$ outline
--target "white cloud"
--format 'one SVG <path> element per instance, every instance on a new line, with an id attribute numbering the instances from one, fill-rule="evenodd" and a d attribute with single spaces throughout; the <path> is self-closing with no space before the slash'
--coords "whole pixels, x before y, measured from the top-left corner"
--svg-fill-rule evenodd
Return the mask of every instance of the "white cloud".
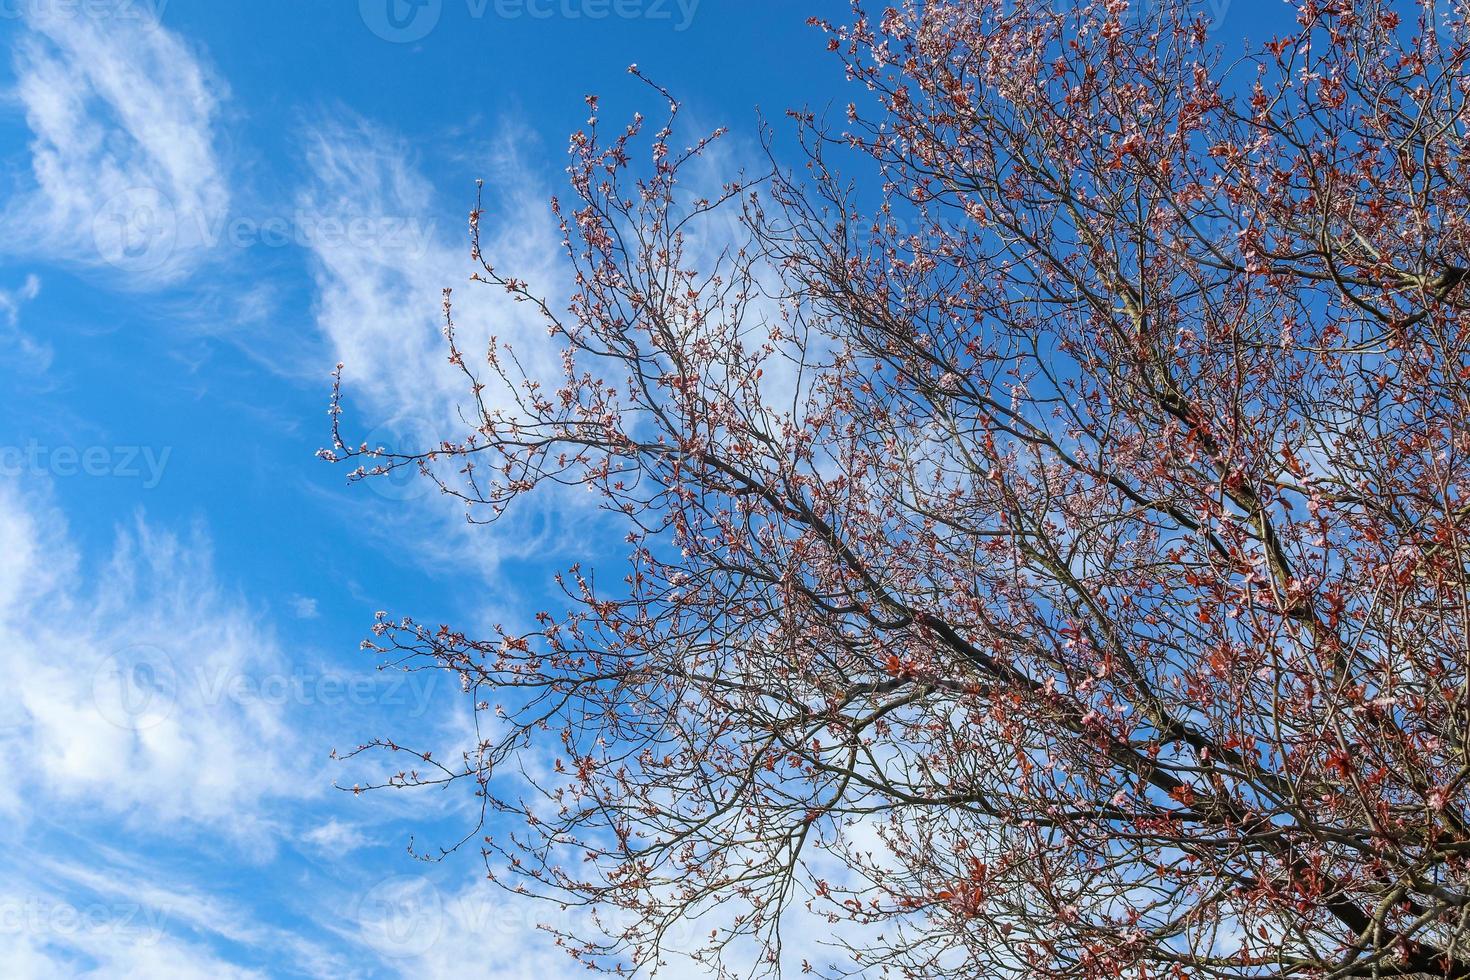
<path id="1" fill-rule="evenodd" d="M 311 135 L 305 152 L 313 180 L 298 200 L 300 211 L 358 229 L 358 234 L 316 238 L 309 243 L 316 263 L 319 326 L 345 367 L 344 382 L 379 414 L 391 418 L 414 418 L 435 426 L 456 420 L 451 409 L 468 392 L 465 377 L 448 363 L 442 315 L 443 288 L 453 287 L 457 327 L 466 352 L 483 351 L 491 335 L 515 344 L 539 365 L 557 367 L 545 342 L 544 326 L 489 287 L 467 283 L 473 270 L 467 227 L 456 221 L 448 231 L 442 215 L 468 216 L 475 189 L 463 186 L 454 207 L 441 210 L 429 183 L 416 169 L 408 143 L 391 133 L 360 120 L 327 124 Z M 548 211 L 548 195 L 511 149 L 518 134 L 508 132 L 488 165 L 493 175 L 486 192 L 497 204 L 485 219 L 487 256 L 512 256 L 519 277 L 555 285 L 561 265 L 558 233 Z"/>
<path id="2" fill-rule="evenodd" d="M 257 612 L 215 583 L 208 544 L 198 532 L 187 541 L 154 529 L 141 520 L 119 531 L 110 560 L 84 563 L 70 540 L 62 514 L 41 500 L 0 484 L 0 550 L 8 556 L 0 572 L 0 665 L 12 680 L 0 693 L 1 748 L 14 763 L 0 805 L 23 821 L 48 813 L 56 801 L 85 803 L 91 811 L 204 827 L 234 838 L 270 836 L 260 809 L 266 800 L 301 798 L 322 790 L 329 778 L 307 770 L 284 703 L 240 694 L 260 690 L 264 679 L 284 674 L 290 666 Z"/>
<path id="3" fill-rule="evenodd" d="M 512 345 L 533 376 L 556 378 L 561 368 L 558 350 L 548 341 L 544 322 L 496 288 L 468 281 L 478 267 L 471 259 L 467 219 L 475 189 L 467 184 L 447 206 L 439 201 L 405 140 L 365 121 L 337 119 L 308 134 L 306 159 L 312 178 L 298 198 L 297 207 L 325 227 L 330 221 L 349 230 L 345 235 L 312 238 L 318 325 L 336 360 L 344 363 L 343 385 L 348 404 L 341 432 L 350 445 L 384 446 L 396 451 L 425 450 L 445 438 L 462 440 L 470 431 L 459 411 L 469 395 L 469 383 L 459 369 L 450 365 L 443 330 L 443 289 L 453 288 L 454 317 L 461 349 L 479 373 L 489 375 L 482 358 L 491 337 Z M 357 491 L 361 499 L 385 498 L 384 515 L 368 527 L 396 549 L 408 538 L 426 566 L 469 565 L 491 574 L 506 557 L 551 554 L 578 543 L 574 530 L 590 511 L 586 494 L 542 495 L 511 512 L 515 530 L 490 536 L 466 524 L 459 503 L 441 500 L 428 482 L 405 469 L 390 477 L 371 479 Z M 506 130 L 485 157 L 486 203 L 481 247 L 489 260 L 503 259 L 517 277 L 550 290 L 553 309 L 567 280 L 560 236 L 549 210 L 550 193 L 516 152 L 529 137 L 519 130 Z M 482 396 L 490 407 L 512 407 L 489 376 Z"/>
<path id="4" fill-rule="evenodd" d="M 100 848 L 89 855 L 91 864 L 32 856 L 22 875 L 0 873 L 0 940 L 9 956 L 19 955 L 19 970 L 7 960 L 8 977 L 199 977 L 253 978 L 264 975 L 222 959 L 210 944 L 220 941 L 287 956 L 293 962 L 321 967 L 320 976 L 345 975 L 340 958 L 288 932 L 257 924 L 247 911 L 188 886 L 161 882 L 159 870 Z"/>
<path id="5" fill-rule="evenodd" d="M 586 916 L 578 911 L 563 911 L 557 906 L 510 894 L 484 881 L 459 889 L 446 889 L 419 875 L 400 874 L 388 877 L 353 898 L 350 918 L 356 925 L 355 944 L 373 952 L 400 976 L 418 978 L 463 978 L 467 980 L 557 980 L 585 975 L 586 969 L 578 966 L 539 924 L 563 927 Z"/>
<path id="6" fill-rule="evenodd" d="M 468 398 L 469 382 L 449 361 L 443 333 L 442 289 L 451 286 L 456 334 L 467 364 L 486 385 L 481 395 L 490 410 L 513 411 L 513 400 L 483 361 L 487 344 L 510 345 L 528 375 L 552 387 L 561 381 L 563 339 L 548 339 L 546 319 L 529 305 L 517 304 L 500 289 L 468 280 L 479 268 L 470 255 L 470 235 L 465 223 L 437 221 L 444 211 L 406 141 L 365 121 L 329 122 L 310 135 L 306 158 L 314 180 L 299 199 L 299 210 L 372 228 L 406 228 L 398 238 L 313 243 L 319 326 L 344 367 L 344 388 L 351 404 L 368 407 L 382 427 L 361 426 L 349 410 L 343 432 L 350 442 L 393 447 L 394 440 L 426 442 L 438 433 L 461 437 L 468 431 L 458 411 Z M 522 148 L 531 140 L 521 129 L 508 125 L 485 159 L 485 210 L 479 221 L 483 256 L 498 272 L 526 282 L 553 312 L 566 310 L 574 276 L 549 205 L 553 190 L 525 158 Z M 684 224 L 684 265 L 709 273 L 718 265 L 730 276 L 730 257 L 746 235 L 737 201 Z M 698 201 L 719 199 L 726 184 L 761 158 L 751 146 L 732 147 L 720 142 L 688 166 L 671 213 L 675 221 Z M 768 339 L 768 325 L 782 316 L 777 302 L 759 288 L 745 301 L 744 338 L 751 347 Z M 800 375 L 796 365 L 777 357 L 766 362 L 764 384 L 776 409 L 789 405 Z M 557 497 L 557 515 L 587 508 L 585 494 Z M 474 202 L 472 188 L 463 187 L 450 214 L 466 216 Z M 690 123 L 690 132 L 708 131 Z M 539 546 L 524 553 L 545 554 Z"/>
<path id="7" fill-rule="evenodd" d="M 292 611 L 296 618 L 306 620 L 319 618 L 318 600 L 312 597 L 296 595 L 289 600 Z"/>
<path id="8" fill-rule="evenodd" d="M 261 923 L 249 909 L 185 882 L 175 881 L 158 867 L 104 847 L 89 853 L 90 864 L 69 860 L 36 858 L 29 869 L 55 885 L 52 903 L 65 907 L 113 911 L 111 918 L 93 915 L 109 925 L 137 933 L 141 938 L 157 942 L 171 936 L 191 935 L 206 936 L 256 951 L 274 950 L 298 964 L 315 966 L 314 975 L 339 976 L 345 971 L 336 954 L 300 933 Z"/>
<path id="9" fill-rule="evenodd" d="M 20 328 L 21 313 L 22 307 L 40 295 L 41 282 L 38 276 L 30 273 L 19 287 L 8 289 L 0 288 L 0 348 L 9 347 L 22 365 L 30 372 L 42 372 L 48 368 L 52 359 L 52 352 L 48 347 L 37 342 Z"/>
<path id="10" fill-rule="evenodd" d="M 178 279 L 197 263 L 229 205 L 229 194 L 215 146 L 214 124 L 224 89 L 180 38 L 147 17 L 88 17 L 83 5 L 25 4 L 24 27 L 14 47 L 16 95 L 33 135 L 30 145 L 33 185 L 14 197 L 0 219 L 6 238 L 29 253 L 87 265 L 112 264 L 125 273 L 124 285 L 139 287 Z"/>
<path id="11" fill-rule="evenodd" d="M 41 284 L 39 277 L 30 273 L 21 286 L 12 290 L 0 289 L 0 313 L 10 327 L 18 327 L 20 310 L 23 305 L 39 296 Z"/>
<path id="12" fill-rule="evenodd" d="M 200 531 L 181 538 L 138 520 L 119 530 L 110 556 L 94 562 L 74 543 L 62 513 L 40 496 L 0 485 L 0 667 L 11 680 L 0 693 L 0 749 L 11 762 L 0 805 L 11 832 L 0 838 L 0 946 L 5 952 L 7 977 L 261 977 L 228 951 L 236 948 L 257 959 L 284 957 L 309 976 L 350 977 L 359 964 L 336 949 L 333 926 L 307 914 L 284 929 L 221 891 L 211 869 L 226 858 L 238 872 L 269 867 L 284 854 L 278 843 L 294 822 L 315 822 L 318 838 L 346 852 L 355 833 L 306 808 L 347 798 L 329 789 L 333 774 L 322 759 L 327 743 L 307 713 L 316 702 L 272 695 L 271 680 L 301 677 L 255 607 L 217 582 L 209 545 Z M 187 880 L 142 856 L 164 840 L 176 843 L 168 859 L 199 870 Z M 286 885 L 276 900 L 298 899 Z M 335 891 L 334 878 L 314 885 Z"/>
<path id="13" fill-rule="evenodd" d="M 7 976 L 19 980 L 153 980 L 160 977 L 183 980 L 263 980 L 266 974 L 230 965 L 196 944 L 168 937 L 155 938 L 84 925 L 64 927 L 52 935 L 27 933 L 11 936 L 4 935 Z M 67 906 L 62 905 L 58 914 L 68 915 Z M 83 916 L 90 910 L 82 909 L 77 914 Z"/>
<path id="14" fill-rule="evenodd" d="M 302 838 L 308 843 L 337 858 L 365 846 L 370 839 L 355 826 L 333 819 L 305 833 Z"/>

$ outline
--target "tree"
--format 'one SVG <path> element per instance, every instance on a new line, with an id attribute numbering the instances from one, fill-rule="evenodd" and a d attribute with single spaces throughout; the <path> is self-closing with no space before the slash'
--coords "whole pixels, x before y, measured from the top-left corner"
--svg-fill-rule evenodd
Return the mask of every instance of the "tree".
<path id="1" fill-rule="evenodd" d="M 529 377 L 507 350 L 461 351 L 446 295 L 448 354 L 466 376 L 469 429 L 425 454 L 337 442 L 330 458 L 358 460 L 360 476 L 413 465 L 488 521 L 526 495 L 585 485 L 626 528 L 631 567 L 610 587 L 579 566 L 560 578 L 571 611 L 487 638 L 383 618 L 372 646 L 397 663 L 455 673 L 483 718 L 479 748 L 449 763 L 430 761 L 385 785 L 467 782 L 510 834 L 483 834 L 487 865 L 509 888 L 627 914 L 631 924 L 565 941 L 590 964 L 659 963 L 670 927 L 695 918 L 712 962 L 744 943 L 760 972 L 780 969 L 783 913 L 805 906 L 836 924 L 849 953 L 832 971 L 917 977 L 1470 977 L 1470 755 L 1470 352 L 1464 280 L 1470 257 L 1464 21 L 1378 0 L 1295 0 L 1295 28 L 1229 64 L 1190 3 L 1107 0 L 1068 9 L 1029 0 L 931 0 L 820 27 L 857 92 L 840 126 L 794 112 L 806 167 L 733 182 L 709 200 L 681 203 L 680 173 L 709 143 L 676 153 L 674 102 L 642 168 L 643 120 L 605 139 L 596 118 L 572 142 L 573 205 L 558 206 L 576 286 L 564 311 L 485 260 L 476 279 L 514 295 L 565 350 L 562 377 Z M 734 208 L 744 236 L 720 253 L 690 244 L 698 221 Z M 839 177 L 838 157 L 872 184 Z"/>

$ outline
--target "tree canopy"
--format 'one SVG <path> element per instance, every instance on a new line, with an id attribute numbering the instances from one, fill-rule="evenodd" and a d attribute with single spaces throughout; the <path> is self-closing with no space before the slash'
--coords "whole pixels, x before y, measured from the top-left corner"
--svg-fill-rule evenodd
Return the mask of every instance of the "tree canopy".
<path id="1" fill-rule="evenodd" d="M 674 952 L 670 929 L 695 921 L 703 941 L 682 950 L 733 972 L 778 973 L 792 914 L 826 917 L 841 948 L 811 971 L 865 976 L 1062 978 L 1470 976 L 1470 566 L 1470 383 L 1466 24 L 1424 2 L 1294 0 L 1295 27 L 1239 57 L 1224 55 L 1198 3 L 927 0 L 817 26 L 855 88 L 845 114 L 791 113 L 805 157 L 691 202 L 680 178 L 719 134 L 679 150 L 677 103 L 662 122 L 606 131 L 596 112 L 571 143 L 571 197 L 556 204 L 572 273 L 570 304 L 555 304 L 478 248 L 479 209 L 471 218 L 480 287 L 504 289 L 547 328 L 564 370 L 540 377 L 506 348 L 461 350 L 446 295 L 447 354 L 464 373 L 467 426 L 428 452 L 338 442 L 327 455 L 373 474 L 408 465 L 466 502 L 472 520 L 493 520 L 526 496 L 585 485 L 626 530 L 629 561 L 608 581 L 579 566 L 558 577 L 568 602 L 490 637 L 384 617 L 372 645 L 393 663 L 452 672 L 476 708 L 480 743 L 459 759 L 420 758 L 386 785 L 463 783 L 493 816 L 474 837 L 497 881 L 620 918 L 563 941 L 593 966 L 654 968 Z M 701 231 L 726 214 L 741 234 L 721 250 Z M 364 749 L 413 752 L 387 738 Z"/>

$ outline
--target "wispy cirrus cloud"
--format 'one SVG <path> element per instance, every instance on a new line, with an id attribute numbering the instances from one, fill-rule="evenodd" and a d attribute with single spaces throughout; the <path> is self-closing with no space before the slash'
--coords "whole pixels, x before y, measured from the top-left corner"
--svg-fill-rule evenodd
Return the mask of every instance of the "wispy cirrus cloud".
<path id="1" fill-rule="evenodd" d="M 41 280 L 36 274 L 29 274 L 19 286 L 12 288 L 0 288 L 0 350 L 8 349 L 24 368 L 32 372 L 43 372 L 50 364 L 53 356 L 50 348 L 34 339 L 32 335 L 21 328 L 21 315 L 23 307 L 38 297 L 41 291 Z"/>
<path id="2" fill-rule="evenodd" d="M 356 962 L 332 944 L 332 931 L 307 918 L 288 929 L 261 920 L 256 909 L 182 878 L 166 868 L 102 845 L 83 845 L 68 857 L 28 856 L 21 867 L 0 861 L 0 940 L 20 944 L 31 964 L 30 976 L 103 977 L 261 977 L 275 974 L 274 966 L 290 962 L 292 975 L 312 977 L 352 977 L 371 967 L 371 962 Z"/>
<path id="3" fill-rule="evenodd" d="M 304 153 L 309 179 L 298 196 L 298 209 L 365 234 L 315 239 L 310 243 L 318 329 L 336 360 L 344 363 L 343 386 L 348 405 L 341 432 L 349 445 L 422 452 L 445 440 L 463 441 L 475 423 L 468 379 L 449 361 L 444 332 L 444 289 L 451 288 L 457 338 L 467 361 L 487 385 L 481 395 L 488 407 L 513 407 L 484 362 L 489 343 L 510 344 L 532 376 L 555 379 L 562 369 L 559 347 L 549 341 L 543 320 L 496 288 L 469 280 L 479 267 L 471 257 L 468 217 L 477 189 L 467 181 L 455 198 L 435 193 L 410 142 L 391 130 L 342 113 L 307 133 Z M 532 502 L 513 514 L 514 530 L 489 536 L 467 526 L 459 503 L 439 500 L 431 484 L 406 467 L 390 476 L 369 479 L 363 495 L 387 498 L 382 521 L 372 526 L 375 533 L 391 527 L 390 539 L 412 538 L 429 565 L 476 565 L 491 578 L 503 560 L 552 553 L 573 541 L 572 529 L 589 514 L 585 493 Z M 560 234 L 549 210 L 551 188 L 525 157 L 526 132 L 508 125 L 476 157 L 482 162 L 486 210 L 481 243 L 485 257 L 549 292 L 551 307 L 563 306 L 568 278 Z"/>
<path id="4" fill-rule="evenodd" d="M 342 945 L 340 920 L 356 923 L 351 891 L 339 883 L 360 869 L 320 870 L 299 855 L 344 854 L 379 844 L 398 831 L 367 832 L 330 816 L 347 796 L 331 789 L 334 772 L 325 758 L 332 736 L 356 709 L 424 714 L 432 689 L 384 687 L 376 678 L 325 672 L 299 651 L 288 652 L 257 605 L 219 581 L 208 539 L 200 529 L 181 537 L 137 518 L 119 528 L 110 555 L 98 558 L 79 546 L 62 512 L 41 491 L 0 480 L 0 667 L 10 680 L 0 692 L 0 750 L 10 762 L 0 794 L 0 947 L 7 951 L 7 977 L 249 977 L 280 975 L 276 967 L 289 961 L 292 975 L 338 977 L 380 974 L 377 953 L 354 957 Z M 299 905 L 298 914 L 278 918 L 268 903 L 243 903 L 213 872 L 227 859 L 232 879 L 256 875 L 275 902 Z"/>
<path id="5" fill-rule="evenodd" d="M 162 820 L 238 838 L 262 840 L 271 834 L 263 807 L 268 801 L 300 799 L 323 791 L 329 779 L 303 764 L 302 733 L 291 727 L 291 699 L 258 696 L 263 678 L 289 677 L 291 666 L 278 641 L 249 604 L 216 582 L 208 540 L 199 532 L 184 540 L 138 519 L 120 529 L 108 560 L 84 560 L 71 540 L 65 517 L 40 494 L 0 484 L 0 548 L 8 557 L 0 577 L 0 663 L 12 680 L 0 693 L 0 746 L 13 762 L 0 807 L 24 823 L 57 805 L 85 803 L 93 813 Z"/>
<path id="6" fill-rule="evenodd" d="M 359 118 L 322 124 L 308 135 L 305 154 L 310 180 L 297 199 L 300 210 L 364 230 L 362 235 L 311 240 L 319 328 L 345 365 L 344 380 L 375 411 L 451 422 L 453 406 L 468 392 L 464 376 L 448 362 L 443 330 L 442 290 L 452 287 L 457 327 L 466 350 L 483 351 L 491 336 L 516 345 L 538 367 L 559 364 L 545 342 L 544 326 L 493 289 L 467 282 L 475 270 L 465 219 L 474 203 L 475 187 L 463 186 L 459 198 L 443 204 L 418 166 L 413 149 L 405 138 Z M 563 268 L 559 234 L 547 208 L 551 189 L 522 160 L 514 148 L 522 133 L 509 128 L 491 146 L 484 160 L 487 198 L 493 210 L 485 218 L 485 254 L 515 263 L 518 277 L 557 286 Z"/>
<path id="7" fill-rule="evenodd" d="M 0 218 L 9 250 L 24 248 L 26 255 L 89 266 L 111 265 L 126 274 L 118 279 L 128 289 L 175 281 L 194 268 L 212 244 L 210 231 L 229 207 L 230 193 L 217 146 L 216 120 L 226 90 L 187 43 L 150 17 L 87 16 L 87 5 L 26 4 L 19 7 L 21 31 L 13 47 L 15 97 L 30 129 L 31 180 L 16 190 Z"/>
<path id="8" fill-rule="evenodd" d="M 18 327 L 21 308 L 40 294 L 41 282 L 38 276 L 30 273 L 19 287 L 12 289 L 0 289 L 0 318 L 11 328 Z"/>
<path id="9" fill-rule="evenodd" d="M 358 827 L 332 818 L 302 835 L 304 841 L 325 853 L 339 858 L 368 844 L 371 838 Z"/>

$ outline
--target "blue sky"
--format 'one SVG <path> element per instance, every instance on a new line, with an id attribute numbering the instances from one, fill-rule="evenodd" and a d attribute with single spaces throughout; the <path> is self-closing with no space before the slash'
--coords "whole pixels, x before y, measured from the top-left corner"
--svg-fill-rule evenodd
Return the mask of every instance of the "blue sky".
<path id="1" fill-rule="evenodd" d="M 378 764 L 339 765 L 327 753 L 382 734 L 454 749 L 467 721 L 458 692 L 426 676 L 384 677 L 359 647 L 379 609 L 470 626 L 518 617 L 535 606 L 554 567 L 597 556 L 585 513 L 529 512 L 504 526 L 467 532 L 455 511 L 417 485 L 345 484 L 346 471 L 313 457 L 327 442 L 331 368 L 344 359 L 350 432 L 390 440 L 434 428 L 451 402 L 437 327 L 442 286 L 461 287 L 467 330 L 515 336 L 514 314 L 470 293 L 465 229 L 476 178 L 485 178 L 498 263 L 555 282 L 558 260 L 545 203 L 563 186 L 566 137 L 586 119 L 585 94 L 600 92 L 611 120 L 658 107 L 624 70 L 634 62 L 683 96 L 697 125 L 735 128 L 725 164 L 753 154 L 757 104 L 776 120 L 787 106 L 841 98 L 841 73 L 803 19 L 823 5 L 676 0 L 430 3 L 390 25 L 383 0 L 170 0 L 0 0 L 0 351 L 0 659 L 9 681 L 0 697 L 6 776 L 1 785 L 0 944 L 7 976 L 352 976 L 563 977 L 574 967 L 532 928 L 544 908 L 516 905 L 484 885 L 474 852 L 430 866 L 411 859 L 407 843 L 448 844 L 472 826 L 467 793 L 345 795 L 331 785 L 368 779 Z"/>
<path id="2" fill-rule="evenodd" d="M 465 529 L 457 511 L 416 484 L 345 484 L 345 470 L 313 458 L 328 441 L 330 370 L 344 360 L 349 435 L 391 442 L 447 425 L 456 392 L 439 343 L 440 289 L 455 286 L 465 335 L 532 338 L 510 308 L 470 289 L 466 223 L 477 177 L 487 180 L 487 249 L 495 263 L 559 296 L 557 238 L 545 205 L 563 186 L 566 137 L 586 120 L 585 94 L 599 92 L 609 121 L 660 108 L 625 70 L 633 62 L 686 101 L 693 131 L 728 124 L 735 134 L 711 163 L 712 180 L 758 162 L 757 106 L 786 143 L 785 108 L 846 103 L 841 69 L 805 17 L 843 15 L 837 0 L 329 0 L 0 0 L 0 637 L 0 739 L 8 772 L 0 785 L 0 944 L 7 976 L 358 976 L 553 977 L 582 975 L 532 927 L 546 909 L 513 903 L 483 884 L 474 852 L 426 865 L 407 855 L 410 836 L 428 847 L 458 839 L 474 820 L 467 793 L 343 794 L 331 785 L 370 779 L 376 763 L 334 764 L 327 753 L 385 734 L 452 749 L 467 732 L 459 692 L 425 675 L 384 676 L 358 647 L 379 610 L 470 627 L 522 617 L 542 600 L 551 571 L 575 561 L 617 560 L 618 546 L 601 547 L 593 514 L 554 502 L 490 529 Z"/>

